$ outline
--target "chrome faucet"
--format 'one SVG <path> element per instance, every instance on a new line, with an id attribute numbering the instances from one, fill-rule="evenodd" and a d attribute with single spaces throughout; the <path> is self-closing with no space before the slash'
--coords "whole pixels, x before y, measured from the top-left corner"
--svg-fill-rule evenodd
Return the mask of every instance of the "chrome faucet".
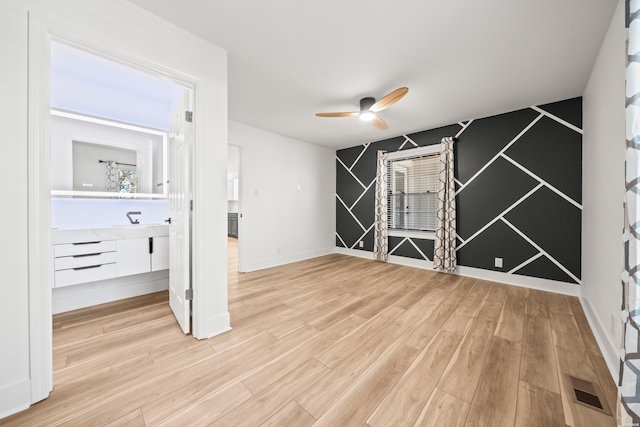
<path id="1" fill-rule="evenodd" d="M 127 212 L 126 216 L 127 216 L 131 223 L 132 224 L 139 224 L 139 219 L 135 219 L 135 220 L 131 218 L 131 215 L 141 215 L 141 212 L 139 211 L 129 211 L 131 212 Z"/>

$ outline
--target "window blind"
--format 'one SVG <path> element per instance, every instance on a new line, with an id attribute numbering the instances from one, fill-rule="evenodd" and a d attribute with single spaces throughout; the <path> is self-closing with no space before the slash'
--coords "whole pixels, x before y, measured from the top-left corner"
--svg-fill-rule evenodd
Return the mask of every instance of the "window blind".
<path id="1" fill-rule="evenodd" d="M 388 161 L 388 206 L 387 217 L 389 230 L 424 231 L 436 231 L 437 196 L 438 192 L 439 154 L 425 156 L 401 158 Z"/>

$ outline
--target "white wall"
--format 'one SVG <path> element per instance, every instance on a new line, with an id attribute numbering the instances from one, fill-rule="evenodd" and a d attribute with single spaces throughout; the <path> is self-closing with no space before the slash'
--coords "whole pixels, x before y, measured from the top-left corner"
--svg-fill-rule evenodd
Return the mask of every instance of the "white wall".
<path id="1" fill-rule="evenodd" d="M 198 259 L 208 256 L 208 262 L 200 262 L 194 273 L 194 281 L 202 285 L 194 302 L 194 313 L 206 313 L 207 322 L 194 332 L 198 336 L 209 336 L 228 324 L 226 278 L 226 158 L 227 136 L 227 89 L 226 52 L 161 20 L 126 1 L 92 2 L 77 0 L 25 0 L 21 1 L 2 1 L 0 17 L 0 57 L 4 58 L 0 83 L 0 112 L 3 118 L 2 166 L 0 176 L 3 187 L 4 209 L 0 209 L 0 221 L 3 225 L 3 234 L 0 240 L 0 326 L 0 418 L 27 407 L 31 402 L 30 352 L 29 343 L 28 224 L 28 104 L 28 22 L 36 15 L 48 28 L 88 44 L 111 49 L 126 56 L 169 67 L 178 73 L 198 79 L 196 108 L 207 120 L 194 121 L 197 136 L 202 143 L 196 149 L 194 170 L 207 178 L 194 183 L 194 219 L 199 227 L 194 243 L 194 256 Z"/>
<path id="2" fill-rule="evenodd" d="M 622 200 L 624 192 L 625 112 L 625 49 L 624 2 L 620 0 L 583 96 L 583 115 L 584 125 L 583 148 L 583 208 L 582 231 L 582 279 L 583 305 L 612 374 L 617 377 L 619 343 L 621 332 L 620 319 L 622 255 L 622 238 L 623 217 Z"/>
<path id="3" fill-rule="evenodd" d="M 335 249 L 335 151 L 230 121 L 229 126 L 229 143 L 240 146 L 240 193 L 242 217 L 240 221 L 241 256 L 245 271 L 252 271 L 332 253 Z"/>

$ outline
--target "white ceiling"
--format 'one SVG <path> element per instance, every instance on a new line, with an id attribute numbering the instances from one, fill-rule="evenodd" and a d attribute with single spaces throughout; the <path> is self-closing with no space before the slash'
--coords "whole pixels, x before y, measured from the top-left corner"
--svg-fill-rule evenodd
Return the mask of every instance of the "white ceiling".
<path id="1" fill-rule="evenodd" d="M 493 0 L 460 2 L 439 0 L 328 0 L 311 2 L 296 0 L 253 1 L 221 0 L 129 0 L 141 7 L 228 51 L 229 101 L 229 119 L 293 138 L 333 148 L 341 148 L 544 103 L 581 96 L 618 0 Z M 360 97 L 371 96 L 377 99 L 402 85 L 411 89 L 406 97 L 380 115 L 389 125 L 388 131 L 380 131 L 356 118 L 317 118 L 315 112 L 357 111 Z"/>

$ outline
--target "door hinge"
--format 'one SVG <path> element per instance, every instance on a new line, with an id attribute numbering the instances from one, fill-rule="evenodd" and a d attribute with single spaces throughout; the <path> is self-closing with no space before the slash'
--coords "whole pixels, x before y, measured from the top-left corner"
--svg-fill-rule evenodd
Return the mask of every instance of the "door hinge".
<path id="1" fill-rule="evenodd" d="M 191 123 L 193 120 L 193 112 L 191 111 L 185 111 L 185 121 Z"/>
<path id="2" fill-rule="evenodd" d="M 193 211 L 193 200 L 190 200 L 190 211 Z"/>
<path id="3" fill-rule="evenodd" d="M 191 288 L 185 290 L 185 300 L 191 301 L 192 299 L 193 301 L 193 289 Z"/>

